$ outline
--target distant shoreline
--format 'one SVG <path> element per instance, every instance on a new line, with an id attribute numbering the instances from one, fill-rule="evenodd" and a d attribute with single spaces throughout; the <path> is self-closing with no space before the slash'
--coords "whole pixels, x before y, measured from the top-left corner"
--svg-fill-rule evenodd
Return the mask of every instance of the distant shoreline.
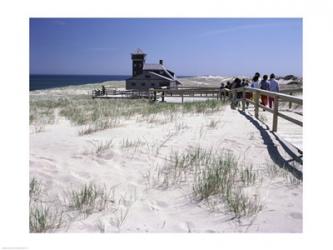
<path id="1" fill-rule="evenodd" d="M 73 74 L 29 74 L 29 89 L 30 91 L 47 89 L 63 87 L 80 85 L 96 83 L 101 83 L 109 81 L 123 81 L 129 78 L 131 75 L 87 75 L 81 74 L 83 75 Z M 192 76 L 178 76 L 178 78 L 190 77 Z"/>
<path id="2" fill-rule="evenodd" d="M 82 85 L 96 85 L 100 84 L 109 85 L 108 87 L 120 87 L 119 84 L 121 83 L 125 83 L 125 80 L 129 78 L 129 75 L 63 75 L 31 74 L 30 77 L 29 91 L 43 90 L 54 89 L 68 87 L 78 87 Z M 197 87 L 202 86 L 219 87 L 222 82 L 232 81 L 234 77 L 224 76 L 220 76 L 204 75 L 202 76 L 177 76 L 184 85 L 184 86 L 188 86 Z M 278 81 L 282 85 L 286 85 L 294 80 L 282 80 L 284 79 Z M 237 77 L 249 79 L 248 77 L 244 76 L 239 76 Z"/>

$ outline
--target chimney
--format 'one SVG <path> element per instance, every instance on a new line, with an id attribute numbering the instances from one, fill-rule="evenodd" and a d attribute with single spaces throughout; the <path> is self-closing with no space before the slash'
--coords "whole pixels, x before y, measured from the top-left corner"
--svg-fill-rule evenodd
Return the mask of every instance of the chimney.
<path id="1" fill-rule="evenodd" d="M 159 64 L 162 65 L 163 65 L 163 60 L 159 60 Z"/>

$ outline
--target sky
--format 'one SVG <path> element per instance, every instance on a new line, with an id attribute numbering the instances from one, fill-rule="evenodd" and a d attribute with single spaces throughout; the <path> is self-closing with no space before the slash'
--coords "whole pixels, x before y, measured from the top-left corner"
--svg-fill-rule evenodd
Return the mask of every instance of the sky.
<path id="1" fill-rule="evenodd" d="M 161 18 L 60 18 L 30 18 L 30 74 L 85 74 L 108 75 L 131 75 L 131 55 L 138 47 L 147 54 L 145 63 L 158 63 L 162 58 L 166 67 L 180 76 L 199 75 L 250 76 L 257 72 L 264 74 L 274 73 L 280 75 L 294 74 L 302 77 L 302 18 L 173 18 L 169 19 Z"/>

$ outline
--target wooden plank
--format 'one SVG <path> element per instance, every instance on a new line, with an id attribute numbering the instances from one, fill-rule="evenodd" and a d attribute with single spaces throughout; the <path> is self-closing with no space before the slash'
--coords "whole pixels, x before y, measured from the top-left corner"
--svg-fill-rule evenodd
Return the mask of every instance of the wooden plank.
<path id="1" fill-rule="evenodd" d="M 278 96 L 275 96 L 274 99 L 273 117 L 273 122 L 272 129 L 275 133 L 277 131 L 278 119 L 278 98 L 279 100 Z"/>
<path id="2" fill-rule="evenodd" d="M 259 116 L 259 93 L 256 91 L 254 91 L 255 108 L 255 116 L 257 120 Z"/>
<path id="3" fill-rule="evenodd" d="M 284 100 L 299 104 L 303 104 L 303 99 L 298 97 L 292 96 L 285 94 L 274 92 L 259 89 L 255 89 L 246 87 L 246 90 L 253 93 L 255 92 L 259 92 L 258 93 L 273 97 L 276 95 L 278 96 L 280 100 Z"/>
<path id="4" fill-rule="evenodd" d="M 260 107 L 265 110 L 273 114 L 274 113 L 273 109 L 270 108 L 259 103 L 259 107 Z"/>
<path id="5" fill-rule="evenodd" d="M 244 113 L 245 109 L 245 98 L 246 100 L 245 96 L 245 92 L 246 94 L 245 89 L 243 89 L 242 94 L 242 110 Z"/>
<path id="6" fill-rule="evenodd" d="M 287 120 L 300 126 L 303 126 L 303 122 L 295 119 L 279 112 L 278 111 L 278 116 L 279 116 Z"/>
<path id="7" fill-rule="evenodd" d="M 292 107 L 292 103 L 293 102 L 289 101 L 289 109 L 293 108 Z M 289 95 L 292 95 L 294 93 L 290 92 Z"/>

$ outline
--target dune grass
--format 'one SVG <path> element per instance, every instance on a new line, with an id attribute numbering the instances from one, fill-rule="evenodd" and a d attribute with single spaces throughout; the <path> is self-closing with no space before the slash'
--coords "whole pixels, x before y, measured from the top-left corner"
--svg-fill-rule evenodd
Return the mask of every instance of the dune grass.
<path id="1" fill-rule="evenodd" d="M 90 185 L 84 184 L 80 189 L 76 190 L 72 190 L 67 196 L 66 202 L 65 202 L 70 209 L 77 210 L 88 215 L 94 212 L 98 212 L 107 209 L 110 204 L 114 203 L 114 193 L 112 189 L 108 190 L 104 187 L 99 187 L 93 184 L 88 184 Z"/>
<path id="2" fill-rule="evenodd" d="M 123 139 L 121 143 L 121 148 L 138 148 L 136 147 L 141 146 L 145 145 L 145 142 L 139 139 L 134 140 L 124 139 Z"/>
<path id="3" fill-rule="evenodd" d="M 150 103 L 146 100 L 141 99 L 137 100 L 123 99 L 125 100 L 113 100 L 93 99 L 89 96 L 79 95 L 78 96 L 58 97 L 54 96 L 49 98 L 37 96 L 30 96 L 30 124 L 41 120 L 46 117 L 49 123 L 54 122 L 54 111 L 58 110 L 60 115 L 68 119 L 75 125 L 86 125 L 101 120 L 112 118 L 130 118 L 135 115 L 145 117 L 157 114 L 164 113 L 171 117 L 175 112 L 188 113 L 206 113 L 220 111 L 226 103 L 216 100 L 210 100 L 198 102 L 180 104 L 170 103 Z"/>
<path id="4" fill-rule="evenodd" d="M 42 200 L 42 187 L 40 182 L 34 177 L 30 180 L 29 187 L 29 229 L 31 233 L 40 233 L 51 232 L 56 229 L 60 228 L 64 224 L 63 215 L 63 211 L 56 209 L 51 203 L 49 204 Z"/>
<path id="5" fill-rule="evenodd" d="M 204 168 L 202 168 L 200 173 L 196 175 L 195 182 L 193 186 L 193 195 L 197 201 L 207 200 L 211 197 L 217 197 L 223 201 L 229 212 L 233 213 L 236 219 L 245 216 L 250 216 L 256 214 L 262 209 L 262 205 L 258 196 L 253 197 L 244 192 L 244 189 L 249 186 L 257 184 L 259 180 L 256 173 L 251 166 L 241 166 L 232 153 L 226 153 L 214 155 L 209 165 Z"/>
<path id="6" fill-rule="evenodd" d="M 30 202 L 33 201 L 38 200 L 38 199 L 40 196 L 42 191 L 41 189 L 41 185 L 39 181 L 34 177 L 33 177 L 30 182 L 29 185 L 29 194 Z"/>
<path id="7" fill-rule="evenodd" d="M 209 149 L 205 149 L 201 147 L 196 147 L 192 148 L 188 148 L 185 152 L 181 153 L 175 152 L 168 157 L 167 162 L 162 168 L 158 169 L 157 176 L 153 177 L 150 171 L 145 177 L 147 184 L 153 183 L 156 187 L 164 189 L 190 184 L 192 191 L 192 196 L 195 201 L 200 202 L 209 203 L 211 199 L 217 200 L 225 206 L 228 212 L 233 214 L 235 218 L 240 218 L 246 216 L 251 216 L 261 211 L 262 207 L 261 201 L 259 195 L 253 195 L 245 191 L 249 187 L 253 187 L 261 183 L 262 179 L 252 167 L 240 164 L 238 159 L 234 156 L 232 152 L 219 152 Z"/>
<path id="8" fill-rule="evenodd" d="M 58 199 L 52 201 L 48 200 L 47 194 L 43 193 L 43 189 L 40 181 L 35 178 L 32 178 L 29 184 L 29 195 L 30 199 L 29 206 L 29 227 L 31 233 L 44 233 L 53 232 L 58 229 L 67 225 L 73 220 L 73 212 L 77 212 L 84 215 L 86 217 L 94 213 L 99 213 L 105 210 L 108 210 L 110 216 L 109 224 L 117 228 L 119 232 L 122 225 L 126 219 L 131 206 L 136 199 L 136 191 L 132 193 L 119 194 L 116 199 L 115 187 L 108 188 L 105 186 L 98 186 L 92 183 L 83 185 L 64 194 L 62 202 Z M 105 227 L 100 222 L 97 226 L 100 232 L 105 232 Z"/>
<path id="9" fill-rule="evenodd" d="M 102 154 L 111 148 L 112 146 L 113 141 L 112 140 L 108 140 L 108 141 L 101 142 L 96 145 L 96 149 L 95 153 L 98 155 L 101 155 Z"/>
<path id="10" fill-rule="evenodd" d="M 291 173 L 282 166 L 282 167 L 279 166 L 275 164 L 265 164 L 265 166 L 264 167 L 266 176 L 270 178 L 271 179 L 275 179 L 277 178 L 281 180 L 286 184 L 292 186 L 297 186 L 302 184 L 303 182 L 302 180 L 297 178 Z"/>
<path id="11" fill-rule="evenodd" d="M 32 205 L 30 205 L 29 212 L 29 228 L 31 233 L 40 233 L 51 232 L 56 229 L 60 228 L 63 224 L 63 211 L 59 212 L 53 209 L 49 206 L 45 204 L 41 203 L 32 203 Z"/>
<path id="12" fill-rule="evenodd" d="M 114 119 L 110 118 L 112 119 L 103 120 L 99 120 L 89 124 L 85 126 L 79 130 L 78 135 L 81 136 L 88 135 L 96 132 L 101 131 L 119 126 L 120 123 L 118 119 Z"/>
<path id="13" fill-rule="evenodd" d="M 212 129 L 216 128 L 219 122 L 220 121 L 216 120 L 212 119 L 213 120 L 210 120 L 209 124 L 206 126 Z"/>

